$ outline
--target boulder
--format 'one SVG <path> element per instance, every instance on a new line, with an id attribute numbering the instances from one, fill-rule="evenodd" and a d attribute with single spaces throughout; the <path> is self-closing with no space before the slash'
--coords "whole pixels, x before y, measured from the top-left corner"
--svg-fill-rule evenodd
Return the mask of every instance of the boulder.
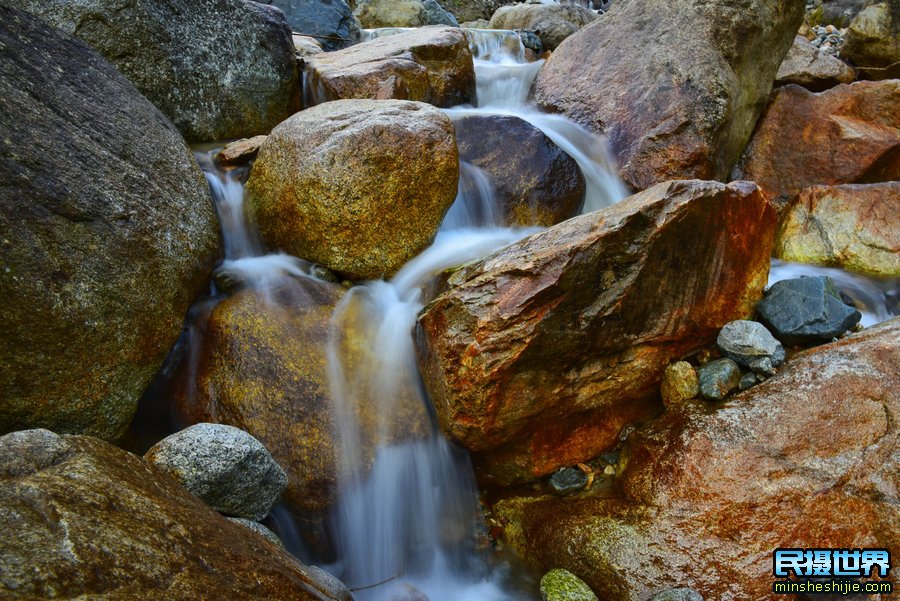
<path id="1" fill-rule="evenodd" d="M 786 261 L 832 266 L 879 277 L 900 277 L 900 181 L 875 184 L 812 187 L 801 192 L 788 207 L 780 225 L 773 255 Z"/>
<path id="2" fill-rule="evenodd" d="M 261 148 L 246 188 L 250 206 L 261 234 L 269 244 L 355 279 L 370 279 L 390 275 L 428 246 L 456 195 L 459 169 L 453 126 L 446 114 L 426 104 L 406 101 L 343 100 L 324 104 L 298 113 L 274 129 Z"/>
<path id="3" fill-rule="evenodd" d="M 309 36 L 296 34 L 292 34 L 292 39 L 294 46 L 295 53 L 298 58 L 303 58 L 320 54 L 324 52 L 322 45 L 316 38 Z"/>
<path id="4" fill-rule="evenodd" d="M 576 215 L 581 211 L 585 193 L 585 180 L 576 162 L 536 127 L 515 116 L 495 115 L 472 115 L 455 119 L 454 124 L 460 160 L 475 166 L 487 174 L 494 188 L 498 223 L 507 226 L 551 226 Z"/>
<path id="5" fill-rule="evenodd" d="M 870 183 L 900 179 L 900 111 L 895 110 L 900 102 L 900 80 L 877 82 L 860 82 L 844 85 L 816 94 L 798 86 L 789 85 L 776 90 L 752 138 L 731 176 L 736 179 L 747 179 L 757 182 L 770 200 L 782 208 L 804 189 L 814 185 L 836 185 L 852 183 Z"/>
<path id="6" fill-rule="evenodd" d="M 258 521 L 265 518 L 288 484 L 286 474 L 260 442 L 249 434 L 237 428 L 225 425 L 201 423 L 172 434 L 156 444 L 144 455 L 145 459 L 171 475 L 192 493 L 218 512 L 228 515 Z"/>
<path id="7" fill-rule="evenodd" d="M 300 34 L 312 37 L 317 40 L 326 51 L 333 51 L 348 47 L 358 42 L 360 37 L 360 25 L 352 13 L 351 8 L 345 0 L 260 0 L 265 4 L 271 4 L 283 11 L 291 28 Z"/>
<path id="8" fill-rule="evenodd" d="M 690 587 L 708 599 L 772 599 L 772 551 L 778 547 L 809 548 L 895 548 L 900 541 L 900 507 L 897 503 L 900 448 L 900 425 L 892 418 L 900 409 L 900 319 L 895 319 L 838 342 L 796 355 L 777 375 L 711 409 L 704 401 L 691 401 L 668 409 L 659 419 L 629 436 L 624 452 L 624 471 L 611 488 L 571 497 L 526 495 L 506 498 L 493 505 L 492 516 L 508 545 L 540 570 L 564 568 L 580 576 L 602 600 L 643 601 L 672 587 Z"/>
<path id="9" fill-rule="evenodd" d="M 63 433 L 85 433 L 114 441 L 126 431 L 141 395 L 179 335 L 188 306 L 205 287 L 219 252 L 218 224 L 207 184 L 177 129 L 112 66 L 83 43 L 23 12 L 0 6 L 0 91 L 4 106 L 0 124 L 0 241 L 0 321 L 4 325 L 0 353 L 0 432 L 41 426 Z"/>
<path id="10" fill-rule="evenodd" d="M 354 14 L 359 20 L 363 27 L 370 29 L 390 27 L 420 27 L 428 25 L 444 25 L 454 27 L 459 27 L 459 23 L 453 15 L 443 9 L 436 0 L 357 0 Z"/>
<path id="11" fill-rule="evenodd" d="M 699 391 L 705 399 L 715 401 L 722 401 L 733 391 L 738 389 L 741 379 L 741 373 L 740 368 L 736 362 L 728 358 L 722 358 L 707 362 L 698 369 Z"/>
<path id="12" fill-rule="evenodd" d="M 785 351 L 783 347 L 761 323 L 747 320 L 736 320 L 725 325 L 717 337 L 717 345 L 722 354 L 734 361 L 739 365 L 760 374 L 768 376 L 774 375 L 776 367 L 780 366 L 785 358 Z"/>
<path id="13" fill-rule="evenodd" d="M 300 88 L 290 29 L 282 13 L 265 5 L 239 0 L 204 1 L 186 0 L 159 2 L 155 0 L 7 0 L 7 4 L 33 13 L 51 25 L 82 39 L 110 61 L 154 104 L 168 116 L 190 143 L 250 136 L 267 132 L 299 108 Z"/>
<path id="14" fill-rule="evenodd" d="M 87 598 L 100 600 L 143 599 L 154 601 L 183 601 L 206 599 L 320 601 L 331 599 L 296 560 L 284 550 L 260 538 L 247 535 L 244 526 L 235 524 L 206 506 L 163 471 L 133 455 L 97 439 L 83 436 L 60 436 L 45 430 L 28 430 L 0 436 L 0 525 L 5 533 L 0 539 L 0 597 L 16 599 Z"/>
<path id="15" fill-rule="evenodd" d="M 510 3 L 514 0 L 438 0 L 441 6 L 448 12 L 454 15 L 459 21 L 462 27 L 471 27 L 473 22 L 483 21 L 484 26 L 479 28 L 486 29 L 490 28 L 488 23 L 491 17 L 498 8 L 504 4 Z"/>
<path id="16" fill-rule="evenodd" d="M 855 80 L 856 74 L 853 68 L 841 60 L 817 48 L 804 37 L 798 35 L 777 72 L 775 84 L 779 85 L 796 84 L 816 92 L 830 88 L 842 83 L 850 83 Z"/>
<path id="17" fill-rule="evenodd" d="M 841 51 L 841 55 L 851 60 L 865 77 L 878 80 L 896 78 L 900 77 L 900 0 L 889 0 L 871 4 L 858 13 L 849 25 Z"/>
<path id="18" fill-rule="evenodd" d="M 505 485 L 535 479 L 592 457 L 614 445 L 622 426 L 660 411 L 658 391 L 664 369 L 672 361 L 713 341 L 724 323 L 750 314 L 765 285 L 776 215 L 755 185 L 745 182 L 726 185 L 715 182 L 683 181 L 661 184 L 606 209 L 569 220 L 462 267 L 449 276 L 448 289 L 421 311 L 415 333 L 421 370 L 441 426 L 448 435 L 475 453 L 481 483 Z"/>
<path id="19" fill-rule="evenodd" d="M 569 571 L 562 569 L 552 569 L 541 578 L 540 587 L 542 601 L 598 601 L 596 596 L 584 582 Z"/>
<path id="20" fill-rule="evenodd" d="M 236 517 L 228 517 L 227 519 L 232 522 L 240 525 L 261 536 L 277 546 L 284 547 L 283 543 L 277 535 L 271 530 L 258 522 L 251 519 Z"/>
<path id="21" fill-rule="evenodd" d="M 262 135 L 247 139 L 242 139 L 231 142 L 215 155 L 216 162 L 223 166 L 233 166 L 242 164 L 252 161 L 257 155 L 260 147 L 265 140 L 267 136 Z"/>
<path id="22" fill-rule="evenodd" d="M 806 23 L 811 26 L 824 25 L 833 25 L 839 28 L 846 28 L 857 14 L 861 11 L 870 0 L 811 0 L 807 5 Z"/>
<path id="23" fill-rule="evenodd" d="M 861 318 L 860 312 L 843 301 L 831 278 L 823 276 L 809 276 L 779 281 L 766 290 L 765 296 L 756 307 L 763 322 L 767 324 L 777 338 L 786 344 L 793 345 L 813 344 L 826 342 L 841 335 L 857 324 Z"/>
<path id="24" fill-rule="evenodd" d="M 597 13 L 584 7 L 574 4 L 562 4 L 524 3 L 500 7 L 490 18 L 490 28 L 495 29 L 513 30 L 520 29 L 538 32 L 543 48 L 547 50 L 554 50 L 568 37 L 597 19 Z"/>
<path id="25" fill-rule="evenodd" d="M 390 98 L 425 102 L 441 107 L 449 107 L 472 102 L 475 96 L 475 77 L 473 60 L 466 37 L 461 30 L 447 27 L 426 27 L 374 39 L 344 50 L 324 54 L 306 59 L 305 76 L 305 101 L 310 105 L 341 99 L 385 99 Z"/>
<path id="26" fill-rule="evenodd" d="M 742 151 L 768 98 L 778 69 L 791 44 L 803 18 L 804 0 L 747 0 L 711 3 L 692 0 L 651 0 L 639 2 L 615 2 L 604 16 L 565 40 L 543 66 L 534 85 L 534 98 L 541 107 L 564 114 L 592 130 L 608 135 L 624 181 L 637 190 L 669 179 L 725 179 Z"/>

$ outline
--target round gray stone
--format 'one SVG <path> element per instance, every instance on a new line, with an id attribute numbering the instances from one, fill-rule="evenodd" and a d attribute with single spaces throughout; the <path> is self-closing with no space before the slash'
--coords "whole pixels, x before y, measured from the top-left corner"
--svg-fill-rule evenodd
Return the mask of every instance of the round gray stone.
<path id="1" fill-rule="evenodd" d="M 718 334 L 717 345 L 723 354 L 740 365 L 756 372 L 771 376 L 775 374 L 775 368 L 782 364 L 785 358 L 785 352 L 782 344 L 776 340 L 765 326 L 759 322 L 744 320 L 740 320 L 727 323 Z"/>
<path id="2" fill-rule="evenodd" d="M 588 475 L 576 468 L 567 467 L 569 468 L 562 468 L 553 474 L 550 478 L 550 485 L 554 493 L 561 495 L 569 495 L 584 489 L 588 481 Z"/>
<path id="3" fill-rule="evenodd" d="M 708 362 L 699 368 L 698 373 L 701 394 L 705 399 L 720 401 L 725 399 L 731 391 L 739 387 L 742 372 L 736 362 L 726 357 Z"/>

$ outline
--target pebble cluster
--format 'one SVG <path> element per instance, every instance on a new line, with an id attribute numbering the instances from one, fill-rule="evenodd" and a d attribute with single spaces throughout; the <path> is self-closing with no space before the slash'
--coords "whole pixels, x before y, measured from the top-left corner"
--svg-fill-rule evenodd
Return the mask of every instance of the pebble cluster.
<path id="1" fill-rule="evenodd" d="M 838 56 L 844 41 L 845 29 L 839 29 L 832 25 L 825 26 L 812 26 L 811 31 L 815 36 L 811 41 L 812 45 L 818 48 L 822 51 L 833 56 Z"/>

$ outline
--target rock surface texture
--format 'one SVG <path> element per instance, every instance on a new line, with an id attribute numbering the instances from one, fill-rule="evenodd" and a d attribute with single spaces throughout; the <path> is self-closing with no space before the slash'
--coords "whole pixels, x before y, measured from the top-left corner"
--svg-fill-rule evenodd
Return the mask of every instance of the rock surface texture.
<path id="1" fill-rule="evenodd" d="M 821 91 L 842 83 L 850 83 L 855 80 L 856 74 L 853 68 L 841 60 L 819 49 L 802 36 L 796 36 L 795 40 L 785 59 L 779 67 L 776 78 L 776 85 L 797 84 L 815 92 Z"/>
<path id="2" fill-rule="evenodd" d="M 756 307 L 761 318 L 770 328 L 773 334 L 780 340 L 788 345 L 823 343 L 841 335 L 861 321 L 861 315 L 859 311 L 845 304 L 831 279 L 824 276 L 804 277 L 776 282 L 766 291 L 765 296 Z"/>
<path id="3" fill-rule="evenodd" d="M 430 25 L 444 25 L 458 28 L 459 24 L 453 15 L 444 10 L 436 0 L 357 0 L 354 14 L 359 20 L 363 27 L 369 29 L 389 27 L 420 27 Z"/>
<path id="4" fill-rule="evenodd" d="M 593 11 L 578 5 L 545 4 L 541 3 L 521 3 L 508 6 L 500 7 L 493 15 L 490 20 L 490 28 L 495 29 L 503 29 L 512 30 L 521 29 L 538 32 L 543 48 L 547 50 L 554 50 L 568 37 L 597 19 L 597 14 Z"/>
<path id="5" fill-rule="evenodd" d="M 142 394 L 178 336 L 189 305 L 203 289 L 219 252 L 218 224 L 206 182 L 172 123 L 106 61 L 82 42 L 49 27 L 27 13 L 0 6 L 0 94 L 4 98 L 0 130 L 0 265 L 0 321 L 3 325 L 3 343 L 0 347 L 0 432 L 41 426 L 60 432 L 88 434 L 111 440 L 124 434 Z"/>
<path id="6" fill-rule="evenodd" d="M 858 13 L 848 27 L 845 42 L 841 49 L 842 55 L 850 59 L 867 78 L 880 80 L 900 77 L 900 0 L 888 0 L 884 2 L 873 2 Z"/>
<path id="7" fill-rule="evenodd" d="M 343 0 L 260 0 L 265 4 L 271 4 L 283 11 L 292 30 L 316 39 L 326 51 L 338 50 L 352 45 L 358 41 L 360 36 L 360 25 L 352 13 L 350 6 Z"/>

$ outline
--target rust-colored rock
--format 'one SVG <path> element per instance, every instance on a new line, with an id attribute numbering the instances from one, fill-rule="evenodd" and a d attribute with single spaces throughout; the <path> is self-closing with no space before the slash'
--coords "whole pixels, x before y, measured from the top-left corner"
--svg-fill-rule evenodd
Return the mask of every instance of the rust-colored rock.
<path id="1" fill-rule="evenodd" d="M 7 599 L 144 599 L 152 601 L 193 601 L 199 599 L 322 601 L 330 599 L 308 570 L 283 549 L 213 511 L 163 471 L 133 455 L 97 439 L 81 436 L 60 436 L 46 430 L 28 430 L 0 436 L 0 525 L 4 533 L 0 540 L 0 597 Z"/>
<path id="2" fill-rule="evenodd" d="M 770 200 L 782 207 L 804 189 L 814 185 L 835 185 L 853 183 L 872 183 L 900 179 L 900 83 L 900 79 L 878 82 L 860 82 L 844 85 L 816 94 L 798 86 L 789 85 L 776 90 L 753 136 L 732 175 L 736 179 L 747 179 L 757 182 Z"/>
<path id="3" fill-rule="evenodd" d="M 689 0 L 646 0 L 639 2 L 614 2 L 608 13 L 566 39 L 543 66 L 534 85 L 534 98 L 541 107 L 562 113 L 590 129 L 608 135 L 624 181 L 637 190 L 666 180 L 695 178 L 725 180 L 739 156 L 770 93 L 777 70 L 792 43 L 804 15 L 803 0 L 745 0 L 708 3 Z"/>
<path id="4" fill-rule="evenodd" d="M 895 502 L 900 488 L 900 428 L 893 417 L 900 411 L 900 318 L 795 357 L 774 378 L 731 398 L 712 412 L 701 400 L 675 405 L 654 423 L 630 436 L 625 450 L 626 468 L 615 486 L 568 498 L 520 497 L 498 502 L 493 517 L 511 547 L 542 569 L 561 566 L 585 580 L 603 601 L 644 601 L 657 592 L 676 586 L 695 587 L 706 599 L 753 601 L 772 600 L 772 551 L 778 547 L 824 548 L 897 547 L 900 543 L 900 506 Z"/>
<path id="5" fill-rule="evenodd" d="M 870 275 L 886 277 L 900 277 L 900 182 L 887 182 L 878 184 L 813 187 L 802 192 L 789 207 L 780 225 L 773 255 L 787 261 L 833 266 Z"/>
<path id="6" fill-rule="evenodd" d="M 442 26 L 429 26 L 379 38 L 338 51 L 326 53 L 306 58 L 305 82 L 305 100 L 308 105 L 340 99 L 375 99 L 379 92 L 387 89 L 384 84 L 393 76 L 399 81 L 391 87 L 403 93 L 392 98 L 426 102 L 439 107 L 449 107 L 472 102 L 475 96 L 475 78 L 473 61 L 466 37 L 461 29 Z"/>
<path id="7" fill-rule="evenodd" d="M 750 314 L 765 284 L 775 227 L 775 213 L 754 184 L 684 181 L 661 184 L 609 208 L 569 220 L 459 269 L 449 278 L 449 289 L 424 308 L 416 332 L 421 369 L 444 431 L 475 452 L 483 483 L 504 485 L 531 479 L 589 458 L 612 446 L 625 424 L 660 410 L 659 383 L 668 362 L 711 342 L 723 324 Z"/>
<path id="8" fill-rule="evenodd" d="M 254 159 L 257 155 L 260 147 L 265 141 L 268 136 L 260 135 L 248 139 L 244 138 L 228 143 L 223 149 L 216 154 L 215 159 L 220 165 L 227 166 L 231 166 L 246 163 Z"/>

